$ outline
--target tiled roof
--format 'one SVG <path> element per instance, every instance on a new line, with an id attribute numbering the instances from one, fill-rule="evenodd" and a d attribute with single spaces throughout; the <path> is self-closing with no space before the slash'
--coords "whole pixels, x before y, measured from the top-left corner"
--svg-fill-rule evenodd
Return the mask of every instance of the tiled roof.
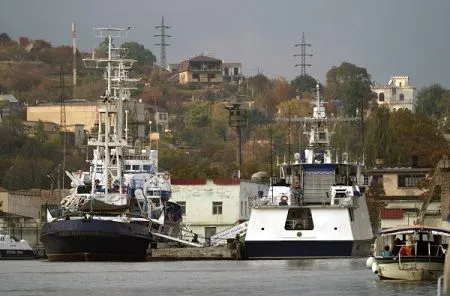
<path id="1" fill-rule="evenodd" d="M 179 73 L 183 72 L 188 71 L 189 67 L 189 60 L 184 60 L 186 61 L 182 61 L 178 66 L 178 71 Z"/>
<path id="2" fill-rule="evenodd" d="M 391 209 L 385 208 L 380 210 L 380 218 L 383 219 L 402 219 L 403 217 L 403 210 L 401 209 Z"/>
<path id="3" fill-rule="evenodd" d="M 221 62 L 221 60 L 206 56 L 201 55 L 190 59 L 189 60 L 189 61 L 200 62 Z"/>
<path id="4" fill-rule="evenodd" d="M 181 179 L 171 178 L 171 185 L 205 185 L 207 182 L 207 180 L 203 178 L 195 178 L 197 179 L 191 178 L 192 179 L 185 178 L 187 179 Z"/>
<path id="5" fill-rule="evenodd" d="M 212 180 L 215 185 L 236 185 L 240 184 L 240 179 L 236 178 L 216 178 Z"/>

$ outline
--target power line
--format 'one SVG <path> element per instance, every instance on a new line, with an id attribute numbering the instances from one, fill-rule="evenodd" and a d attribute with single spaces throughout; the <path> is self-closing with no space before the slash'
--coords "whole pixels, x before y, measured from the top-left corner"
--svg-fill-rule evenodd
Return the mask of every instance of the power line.
<path id="1" fill-rule="evenodd" d="M 167 67 L 166 54 L 166 46 L 168 46 L 171 44 L 166 43 L 166 37 L 168 38 L 172 36 L 165 34 L 165 30 L 170 28 L 170 27 L 165 25 L 164 21 L 164 17 L 162 17 L 162 20 L 161 25 L 154 27 L 160 29 L 160 34 L 157 34 L 153 36 L 156 37 L 160 37 L 160 43 L 154 45 L 162 47 L 161 48 L 160 59 L 160 66 L 164 69 L 168 68 Z"/>
<path id="2" fill-rule="evenodd" d="M 310 47 L 312 45 L 305 42 L 305 36 L 303 31 L 302 35 L 302 38 L 301 43 L 297 44 L 295 44 L 295 47 L 300 47 L 301 49 L 301 53 L 299 54 L 294 54 L 294 57 L 299 56 L 301 57 L 301 63 L 299 64 L 295 64 L 295 67 L 300 67 L 301 70 L 300 75 L 302 76 L 306 75 L 306 69 L 307 65 L 309 67 L 312 65 L 306 63 L 306 58 L 307 56 L 311 58 L 312 54 L 307 54 L 306 51 L 306 47 Z"/>

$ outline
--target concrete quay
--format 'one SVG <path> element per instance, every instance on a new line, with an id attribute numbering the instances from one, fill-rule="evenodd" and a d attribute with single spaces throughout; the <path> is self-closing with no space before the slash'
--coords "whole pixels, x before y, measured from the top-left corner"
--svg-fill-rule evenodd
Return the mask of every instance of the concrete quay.
<path id="1" fill-rule="evenodd" d="M 147 257 L 147 261 L 167 261 L 190 260 L 235 260 L 232 250 L 231 250 L 226 247 L 211 247 L 197 248 L 190 247 L 186 248 L 169 248 L 151 249 L 151 253 Z"/>

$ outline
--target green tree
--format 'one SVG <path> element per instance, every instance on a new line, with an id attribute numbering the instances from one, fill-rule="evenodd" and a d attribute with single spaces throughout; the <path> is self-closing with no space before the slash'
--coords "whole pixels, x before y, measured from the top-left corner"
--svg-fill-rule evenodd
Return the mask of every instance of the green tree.
<path id="1" fill-rule="evenodd" d="M 1 33 L 0 36 L 0 47 L 5 47 L 5 48 L 10 46 L 11 45 L 13 41 L 7 33 Z"/>
<path id="2" fill-rule="evenodd" d="M 446 104 L 448 101 L 448 95 L 447 90 L 442 87 L 441 85 L 437 84 L 433 84 L 423 88 L 418 92 L 417 99 L 416 111 L 419 113 L 423 113 L 429 116 L 434 116 L 439 118 L 442 114 L 448 112 L 449 108 Z"/>
<path id="3" fill-rule="evenodd" d="M 204 101 L 200 102 L 195 102 L 188 104 L 184 116 L 184 123 L 186 127 L 195 128 L 200 128 L 209 126 L 210 120 L 208 112 L 209 108 L 209 103 Z"/>
<path id="4" fill-rule="evenodd" d="M 335 99 L 342 101 L 344 110 L 346 115 L 351 116 L 357 115 L 356 110 L 366 110 L 368 107 L 368 99 L 372 97 L 370 88 L 371 82 L 371 78 L 366 69 L 344 61 L 339 67 L 334 66 L 326 73 L 327 87 L 325 92 L 325 96 L 328 101 Z"/>
<path id="5" fill-rule="evenodd" d="M 315 92 L 316 86 L 318 82 L 320 84 L 316 79 L 311 76 L 306 74 L 307 75 L 300 75 L 296 77 L 290 82 L 292 86 L 295 90 L 298 95 L 305 93 L 311 92 Z"/>
<path id="6" fill-rule="evenodd" d="M 149 50 L 144 47 L 143 45 L 136 42 L 126 42 L 121 45 L 122 48 L 126 48 L 128 51 L 128 57 L 137 60 L 138 64 L 151 63 L 152 63 L 156 62 L 156 58 L 154 54 Z"/>
<path id="7" fill-rule="evenodd" d="M 271 81 L 265 75 L 261 74 L 256 75 L 248 78 L 247 81 L 247 86 L 253 96 L 263 95 L 267 94 L 267 93 L 271 86 Z"/>
<path id="8" fill-rule="evenodd" d="M 380 197 L 384 196 L 385 194 L 382 182 L 372 182 L 369 187 L 365 194 L 367 202 L 368 211 L 372 229 L 375 233 L 378 232 L 380 225 L 379 216 L 380 210 L 385 207 L 381 201 L 380 203 Z"/>
<path id="9" fill-rule="evenodd" d="M 374 167 L 376 159 L 382 159 L 389 163 L 390 152 L 393 145 L 393 139 L 391 129 L 389 122 L 390 118 L 390 113 L 388 108 L 384 106 L 379 107 L 375 105 L 365 123 L 364 144 L 364 152 L 366 165 L 369 167 Z"/>

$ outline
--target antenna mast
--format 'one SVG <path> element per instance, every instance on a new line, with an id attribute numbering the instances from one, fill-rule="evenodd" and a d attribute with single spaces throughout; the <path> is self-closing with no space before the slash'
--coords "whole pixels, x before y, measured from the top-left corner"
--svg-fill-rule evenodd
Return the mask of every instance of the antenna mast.
<path id="1" fill-rule="evenodd" d="M 162 47 L 161 48 L 160 65 L 162 69 L 167 69 L 166 52 L 166 46 L 168 46 L 171 44 L 166 43 L 166 37 L 168 38 L 172 36 L 165 34 L 165 30 L 170 28 L 170 27 L 165 25 L 164 21 L 164 17 L 162 17 L 162 20 L 161 25 L 154 27 L 160 29 L 160 34 L 154 35 L 154 37 L 160 37 L 160 43 L 154 45 Z"/>
<path id="2" fill-rule="evenodd" d="M 76 26 L 74 22 L 72 22 L 72 35 L 73 43 L 72 47 L 73 51 L 72 59 L 73 77 L 73 81 L 72 96 L 74 100 L 76 97 L 76 83 L 77 85 L 76 77 L 77 73 L 76 68 L 76 53 L 77 49 L 76 44 Z"/>
<path id="3" fill-rule="evenodd" d="M 297 44 L 295 44 L 295 47 L 300 47 L 301 49 L 301 53 L 299 54 L 294 54 L 294 57 L 299 56 L 301 57 L 301 63 L 299 64 L 295 64 L 295 68 L 300 66 L 301 71 L 300 72 L 301 77 L 306 75 L 306 69 L 307 65 L 309 67 L 312 65 L 306 63 L 306 58 L 307 56 L 311 58 L 312 54 L 307 54 L 306 51 L 306 47 L 310 47 L 312 45 L 305 42 L 305 36 L 303 31 L 302 35 L 302 38 L 301 43 Z"/>

